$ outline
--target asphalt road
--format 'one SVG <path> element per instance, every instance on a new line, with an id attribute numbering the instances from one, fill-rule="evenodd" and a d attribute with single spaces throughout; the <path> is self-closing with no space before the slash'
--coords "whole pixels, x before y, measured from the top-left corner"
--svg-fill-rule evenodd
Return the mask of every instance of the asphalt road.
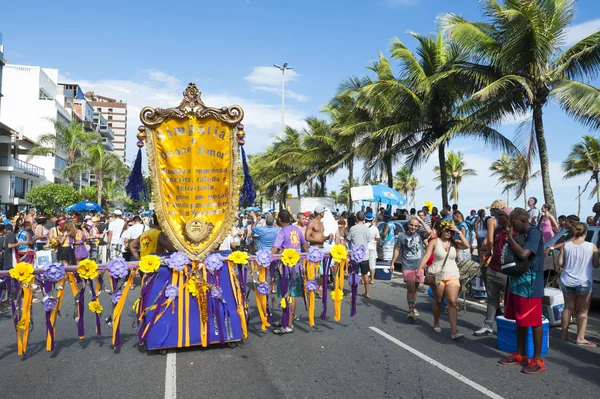
<path id="1" fill-rule="evenodd" d="M 17 356 L 16 339 L 9 313 L 0 314 L 0 373 L 3 383 L 1 398 L 79 398 L 83 396 L 108 398 L 141 397 L 145 399 L 174 397 L 261 398 L 367 397 L 372 398 L 484 398 L 563 397 L 598 398 L 600 379 L 600 348 L 584 348 L 559 340 L 560 330 L 551 329 L 550 352 L 546 358 L 548 370 L 543 374 L 531 376 L 520 373 L 520 368 L 503 366 L 496 362 L 506 353 L 496 350 L 496 337 L 475 338 L 470 332 L 483 322 L 483 306 L 469 304 L 467 313 L 459 315 L 459 328 L 466 336 L 459 342 L 451 341 L 448 320 L 442 316 L 442 334 L 432 331 L 431 300 L 423 293 L 416 306 L 422 316 L 414 325 L 407 322 L 405 289 L 401 279 L 396 274 L 392 281 L 378 281 L 372 288 L 372 300 L 358 299 L 358 315 L 350 319 L 350 299 L 344 299 L 341 322 L 333 322 L 333 305 L 329 321 L 317 320 L 314 328 L 309 327 L 306 312 L 302 310 L 294 333 L 283 336 L 261 331 L 257 311 L 251 313 L 248 339 L 236 345 L 181 349 L 162 355 L 136 346 L 136 331 L 131 328 L 132 312 L 124 312 L 122 328 L 122 347 L 117 352 L 110 348 L 110 329 L 106 325 L 102 336 L 94 336 L 93 315 L 86 313 L 86 338 L 80 340 L 72 317 L 73 305 L 72 297 L 65 301 L 65 316 L 58 320 L 56 351 L 46 353 L 41 304 L 34 304 L 35 328 L 31 335 L 27 353 L 22 357 Z M 599 331 L 591 331 L 590 338 L 598 343 Z M 104 294 L 103 305 L 109 310 L 109 296 Z"/>

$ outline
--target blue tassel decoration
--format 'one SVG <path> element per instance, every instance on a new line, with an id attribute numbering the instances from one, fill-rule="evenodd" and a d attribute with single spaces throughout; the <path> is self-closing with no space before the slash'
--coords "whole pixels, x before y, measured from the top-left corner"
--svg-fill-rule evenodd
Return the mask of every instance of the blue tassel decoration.
<path id="1" fill-rule="evenodd" d="M 253 183 L 252 178 L 249 172 L 249 168 L 247 162 L 245 151 L 243 146 L 241 146 L 241 150 L 242 160 L 244 175 L 244 183 L 241 189 L 240 196 L 240 204 L 243 206 L 250 206 L 254 204 L 256 196 Z"/>
<path id="2" fill-rule="evenodd" d="M 130 175 L 129 174 L 128 182 L 126 186 L 126 192 L 129 198 L 136 202 L 140 202 L 140 193 L 145 189 L 144 184 L 144 178 L 142 172 L 142 152 L 141 148 L 139 148 L 137 156 L 135 160 L 133 168 Z"/>

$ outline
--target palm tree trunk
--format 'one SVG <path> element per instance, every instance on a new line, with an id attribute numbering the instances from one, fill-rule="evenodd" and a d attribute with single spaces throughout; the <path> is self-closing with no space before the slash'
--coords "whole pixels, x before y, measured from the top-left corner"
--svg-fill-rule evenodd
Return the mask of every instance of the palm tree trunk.
<path id="1" fill-rule="evenodd" d="M 597 198 L 597 202 L 600 202 L 600 185 L 598 181 L 598 177 L 596 177 L 596 183 L 597 191 L 596 189 Z"/>
<path id="2" fill-rule="evenodd" d="M 387 186 L 389 187 L 393 187 L 393 180 L 392 161 L 392 156 L 390 155 L 386 157 L 385 162 L 385 166 L 387 177 Z"/>
<path id="3" fill-rule="evenodd" d="M 509 205 L 509 193 L 507 190 L 507 201 L 506 202 L 508 207 Z"/>
<path id="4" fill-rule="evenodd" d="M 551 212 L 556 218 L 556 210 L 553 192 L 551 185 L 549 170 L 549 162 L 548 151 L 544 134 L 542 106 L 541 104 L 534 105 L 533 114 L 536 137 L 539 153 L 543 187 L 544 197 L 545 202 L 551 206 Z"/>
<path id="5" fill-rule="evenodd" d="M 523 190 L 524 202 L 524 209 L 527 209 L 527 201 L 528 197 L 527 199 L 526 189 Z"/>
<path id="6" fill-rule="evenodd" d="M 300 184 L 298 184 L 296 185 L 297 191 L 297 195 L 300 200 L 301 194 L 301 189 Z"/>
<path id="7" fill-rule="evenodd" d="M 440 170 L 441 191 L 442 199 L 442 206 L 447 205 L 448 203 L 448 180 L 447 182 L 448 176 L 447 171 L 445 163 L 446 159 L 445 154 L 445 143 L 441 143 L 438 148 L 438 158 Z"/>
<path id="8" fill-rule="evenodd" d="M 318 178 L 320 186 L 320 191 L 319 195 L 322 197 L 325 197 L 325 192 L 326 192 L 325 188 L 326 182 L 326 176 L 324 175 L 319 175 Z"/>
<path id="9" fill-rule="evenodd" d="M 351 188 L 353 183 L 353 175 L 354 159 L 352 156 L 349 161 L 348 167 L 349 171 L 349 181 L 348 179 L 349 187 Z M 348 197 L 348 205 L 347 209 L 349 213 L 350 212 L 352 203 L 351 189 L 350 190 L 349 188 L 347 197 Z"/>
<path id="10" fill-rule="evenodd" d="M 100 171 L 96 171 L 97 189 L 98 190 L 97 197 L 97 202 L 101 207 L 102 205 L 102 196 L 103 184 L 103 180 L 102 173 L 97 173 Z"/>

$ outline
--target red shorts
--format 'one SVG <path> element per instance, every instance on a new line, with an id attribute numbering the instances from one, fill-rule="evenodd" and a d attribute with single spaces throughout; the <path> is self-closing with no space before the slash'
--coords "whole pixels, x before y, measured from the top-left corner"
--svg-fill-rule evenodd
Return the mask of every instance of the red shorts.
<path id="1" fill-rule="evenodd" d="M 511 320 L 515 320 L 517 326 L 524 327 L 537 327 L 542 325 L 542 298 L 528 298 L 513 294 L 509 292 L 507 295 L 505 306 L 505 318 Z"/>

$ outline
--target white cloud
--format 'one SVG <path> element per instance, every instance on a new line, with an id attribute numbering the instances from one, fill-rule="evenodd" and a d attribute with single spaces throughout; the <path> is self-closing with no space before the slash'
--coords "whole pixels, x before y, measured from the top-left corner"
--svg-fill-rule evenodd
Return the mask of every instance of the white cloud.
<path id="1" fill-rule="evenodd" d="M 274 67 L 264 66 L 259 66 L 254 68 L 250 74 L 244 78 L 250 83 L 253 90 L 262 91 L 281 95 L 282 74 L 280 69 Z M 286 70 L 283 75 L 283 79 L 286 85 L 291 82 L 297 81 L 300 75 L 293 70 Z M 309 97 L 285 88 L 285 96 L 303 102 L 308 101 Z"/>
<path id="2" fill-rule="evenodd" d="M 600 30 L 600 19 L 591 20 L 567 27 L 566 30 L 565 45 L 570 46 L 578 42 L 588 36 Z"/>
<path id="3" fill-rule="evenodd" d="M 520 114 L 522 113 L 511 114 L 505 117 L 501 122 L 502 125 L 517 125 L 531 118 L 532 116 L 532 112 L 529 112 Z"/>
<path id="4" fill-rule="evenodd" d="M 92 90 L 99 94 L 119 99 L 128 104 L 127 160 L 133 161 L 137 150 L 136 143 L 137 128 L 140 124 L 139 113 L 143 107 L 148 106 L 165 108 L 177 106 L 181 101 L 185 85 L 177 78 L 161 71 L 145 71 L 141 81 L 108 79 L 93 81 L 78 80 L 68 75 L 68 80 L 79 84 L 84 91 Z M 251 153 L 260 151 L 272 141 L 272 136 L 281 133 L 281 107 L 279 103 L 269 104 L 256 101 L 250 98 L 230 95 L 226 93 L 203 93 L 202 99 L 207 106 L 215 107 L 239 105 L 244 109 L 245 115 L 243 121 L 247 135 L 246 144 L 246 152 Z M 306 114 L 291 107 L 286 107 L 286 124 L 295 128 L 303 127 Z"/>

